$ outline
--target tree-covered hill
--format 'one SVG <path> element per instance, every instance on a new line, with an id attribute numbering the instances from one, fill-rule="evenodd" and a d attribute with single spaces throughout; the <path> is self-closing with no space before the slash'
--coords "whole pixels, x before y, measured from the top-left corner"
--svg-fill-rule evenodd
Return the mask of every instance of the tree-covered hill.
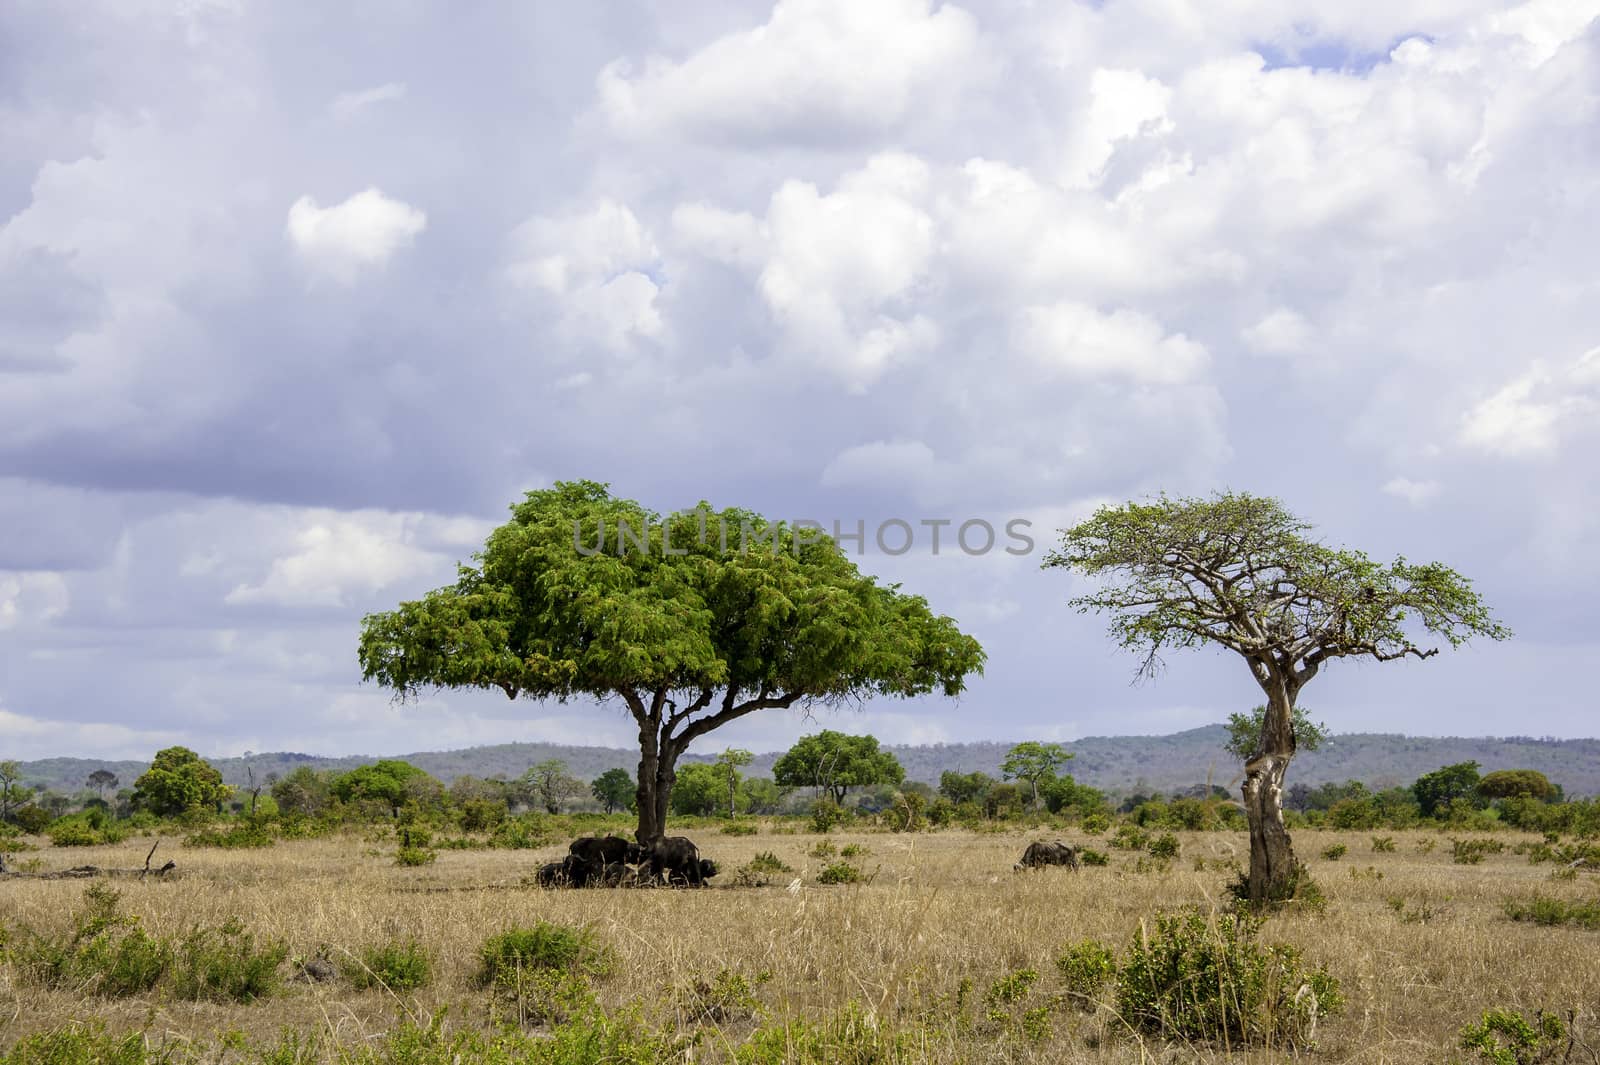
<path id="1" fill-rule="evenodd" d="M 1527 768 L 1538 770 L 1563 787 L 1569 797 L 1600 795 L 1600 739 L 1410 737 L 1396 734 L 1356 733 L 1332 736 L 1321 749 L 1299 756 L 1290 771 L 1291 781 L 1311 785 L 1355 779 L 1377 788 L 1405 784 L 1440 766 L 1468 760 L 1478 761 L 1484 769 Z M 1232 788 L 1240 766 L 1223 748 L 1227 733 L 1220 724 L 1163 736 L 1089 737 L 1065 744 L 1076 756 L 1066 769 L 1080 781 L 1120 795 L 1137 790 L 1169 792 L 1208 782 Z M 519 743 L 399 756 L 447 782 L 461 775 L 515 778 L 536 762 L 558 757 L 575 776 L 588 780 L 615 766 L 633 772 L 638 752 L 611 748 Z M 999 777 L 999 766 L 1013 740 L 982 743 L 887 746 L 902 763 L 909 779 L 936 783 L 944 770 L 983 771 Z M 60 791 L 77 792 L 93 770 L 110 769 L 127 788 L 149 763 L 60 757 L 22 763 L 24 780 Z M 303 765 L 344 770 L 374 761 L 375 757 L 328 758 L 296 753 L 262 753 L 243 758 L 211 759 L 229 783 L 244 784 L 248 766 L 259 779 Z M 746 773 L 767 776 L 780 751 L 757 755 Z M 685 756 L 688 761 L 712 761 L 715 749 Z"/>

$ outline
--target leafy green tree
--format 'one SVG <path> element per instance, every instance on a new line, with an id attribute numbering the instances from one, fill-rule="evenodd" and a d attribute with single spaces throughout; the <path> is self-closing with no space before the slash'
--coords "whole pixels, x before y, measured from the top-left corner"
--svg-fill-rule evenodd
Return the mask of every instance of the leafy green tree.
<path id="1" fill-rule="evenodd" d="M 1561 796 L 1561 789 L 1540 772 L 1532 769 L 1497 770 L 1483 776 L 1478 785 L 1479 794 L 1486 799 L 1499 799 L 1523 796 L 1547 802 L 1558 800 Z"/>
<path id="2" fill-rule="evenodd" d="M 1040 794 L 1048 810 L 1053 814 L 1074 808 L 1081 816 L 1108 810 L 1108 804 L 1104 794 L 1091 786 L 1077 783 L 1071 775 L 1063 775 L 1045 781 Z"/>
<path id="3" fill-rule="evenodd" d="M 326 771 L 319 771 L 301 764 L 270 785 L 270 793 L 281 813 L 313 817 L 318 816 L 327 810 L 331 804 L 333 795 L 332 784 L 333 775 Z"/>
<path id="4" fill-rule="evenodd" d="M 828 730 L 801 739 L 774 763 L 774 779 L 778 784 L 793 787 L 813 787 L 819 792 L 827 791 L 835 803 L 842 803 L 848 787 L 900 783 L 904 778 L 904 770 L 891 752 L 881 750 L 877 739 L 869 735 L 855 736 Z"/>
<path id="5" fill-rule="evenodd" d="M 726 785 L 723 773 L 717 766 L 703 763 L 689 763 L 679 768 L 672 798 L 672 810 L 681 815 L 710 816 L 716 813 L 722 801 Z"/>
<path id="6" fill-rule="evenodd" d="M 1358 551 L 1333 548 L 1308 536 L 1310 526 L 1291 515 L 1277 499 L 1221 492 L 1209 498 L 1169 499 L 1102 508 L 1090 519 L 1062 532 L 1061 543 L 1042 564 L 1076 571 L 1099 581 L 1099 588 L 1072 600 L 1077 609 L 1110 615 L 1112 638 L 1141 655 L 1140 677 L 1158 673 L 1164 651 L 1214 645 L 1241 655 L 1266 697 L 1266 713 L 1257 750 L 1245 765 L 1243 795 L 1252 843 L 1247 895 L 1257 905 L 1291 895 L 1300 873 L 1282 817 L 1283 778 L 1296 747 L 1292 716 L 1300 690 L 1329 662 L 1346 656 L 1381 661 L 1432 657 L 1439 649 L 1416 643 L 1419 630 L 1454 647 L 1477 635 L 1499 640 L 1509 636 L 1463 576 L 1440 564 L 1378 563 Z"/>
<path id="7" fill-rule="evenodd" d="M 1223 747 L 1244 761 L 1249 761 L 1259 749 L 1267 710 L 1265 704 L 1254 708 L 1248 713 L 1232 713 L 1226 725 L 1230 737 Z M 1311 720 L 1301 707 L 1292 708 L 1291 726 L 1297 751 L 1315 751 L 1330 736 L 1324 724 Z"/>
<path id="8" fill-rule="evenodd" d="M 233 789 L 223 783 L 220 772 L 190 749 L 178 745 L 160 751 L 155 755 L 151 767 L 135 781 L 134 801 L 139 806 L 161 816 L 171 816 L 194 810 L 211 810 L 220 812 L 222 805 L 233 794 Z"/>
<path id="9" fill-rule="evenodd" d="M 434 688 L 499 689 L 509 696 L 561 700 L 583 696 L 621 702 L 639 727 L 638 839 L 662 837 L 679 758 L 695 739 L 758 711 L 852 702 L 878 695 L 905 698 L 938 690 L 955 697 L 985 661 L 980 645 L 920 599 L 862 575 L 838 544 L 811 529 L 770 522 L 752 511 L 701 506 L 662 517 L 594 482 L 573 482 L 529 493 L 453 584 L 364 620 L 359 652 L 364 675 L 405 699 Z"/>
<path id="10" fill-rule="evenodd" d="M 86 786 L 95 790 L 102 800 L 107 800 L 107 792 L 114 792 L 120 782 L 116 774 L 104 768 L 91 772 L 86 779 Z"/>
<path id="11" fill-rule="evenodd" d="M 747 777 L 740 781 L 740 807 L 753 814 L 776 814 L 782 806 L 786 791 L 770 778 L 762 777 Z"/>
<path id="12" fill-rule="evenodd" d="M 419 798 L 419 786 L 427 782 L 437 783 L 426 771 L 402 760 L 386 759 L 342 773 L 332 780 L 331 793 L 344 804 L 369 803 L 385 806 L 396 819 L 407 802 Z"/>
<path id="13" fill-rule="evenodd" d="M 554 815 L 560 813 L 563 805 L 580 797 L 584 790 L 582 782 L 568 773 L 566 763 L 560 759 L 549 759 L 533 765 L 523 776 L 522 784 L 548 814 Z"/>
<path id="14" fill-rule="evenodd" d="M 1030 786 L 1030 805 L 1037 805 L 1041 785 L 1055 776 L 1056 770 L 1074 756 L 1060 744 L 1026 741 L 1015 745 L 1011 748 L 1001 766 L 1002 775 L 1007 780 L 1018 779 L 1027 781 Z"/>
<path id="15" fill-rule="evenodd" d="M 635 798 L 635 783 L 631 774 L 619 767 L 607 770 L 594 780 L 591 785 L 592 794 L 602 805 L 607 815 L 617 810 L 630 808 Z"/>
<path id="16" fill-rule="evenodd" d="M 965 802 L 982 802 L 996 782 L 990 775 L 979 771 L 964 774 L 957 771 L 948 770 L 941 773 L 938 792 L 951 802 L 957 804 Z"/>
<path id="17" fill-rule="evenodd" d="M 13 818 L 15 810 L 31 801 L 34 793 L 32 789 L 22 783 L 22 770 L 20 764 L 13 760 L 0 761 L 0 822 L 10 822 Z"/>
<path id="18" fill-rule="evenodd" d="M 728 817 L 733 818 L 736 814 L 736 801 L 741 776 L 738 768 L 749 764 L 753 761 L 753 753 L 747 750 L 735 748 L 729 748 L 724 750 L 715 763 L 716 767 L 723 773 L 726 790 Z"/>
<path id="19" fill-rule="evenodd" d="M 1479 793 L 1480 778 L 1478 761 L 1467 761 L 1446 766 L 1421 776 L 1411 786 L 1422 816 L 1433 817 L 1453 805 L 1465 803 L 1480 808 L 1486 804 Z"/>

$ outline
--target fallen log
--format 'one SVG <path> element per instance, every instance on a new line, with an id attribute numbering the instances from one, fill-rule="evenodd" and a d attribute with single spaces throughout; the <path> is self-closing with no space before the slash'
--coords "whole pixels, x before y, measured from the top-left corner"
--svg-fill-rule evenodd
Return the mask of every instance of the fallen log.
<path id="1" fill-rule="evenodd" d="M 152 870 L 150 863 L 159 844 L 159 838 L 147 854 L 143 868 L 119 868 L 82 865 L 63 870 L 43 872 L 31 872 L 8 869 L 5 864 L 4 855 L 0 853 L 0 879 L 24 879 L 47 880 L 83 879 L 101 877 L 143 879 L 148 877 L 165 878 L 175 873 L 177 866 L 175 861 L 169 860 L 162 866 Z"/>

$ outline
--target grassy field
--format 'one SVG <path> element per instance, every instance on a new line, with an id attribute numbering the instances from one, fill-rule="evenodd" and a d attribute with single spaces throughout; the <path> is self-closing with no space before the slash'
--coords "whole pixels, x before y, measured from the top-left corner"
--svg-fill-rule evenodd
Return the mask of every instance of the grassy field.
<path id="1" fill-rule="evenodd" d="M 173 882 L 114 881 L 123 908 L 153 934 L 176 936 L 237 917 L 257 936 L 282 939 L 293 960 L 323 954 L 342 968 L 371 947 L 399 940 L 417 941 L 434 961 L 431 984 L 403 994 L 354 987 L 347 975 L 326 983 L 288 981 L 268 998 L 249 1004 L 190 1003 L 160 990 L 112 999 L 42 985 L 15 957 L 0 966 L 0 1047 L 73 1022 L 100 1019 L 113 1032 L 143 1032 L 150 1045 L 208 1046 L 206 1061 L 247 1060 L 243 1046 L 273 1044 L 286 1028 L 317 1037 L 312 1059 L 336 1059 L 338 1048 L 374 1047 L 407 1021 L 425 1024 L 442 1009 L 447 1030 L 492 1030 L 512 1009 L 475 982 L 480 944 L 493 933 L 542 921 L 588 926 L 611 956 L 610 971 L 592 983 L 607 1012 L 636 1014 L 644 1029 L 700 1032 L 698 1042 L 676 1060 L 723 1061 L 755 1029 L 797 1019 L 821 1024 L 844 1017 L 904 1038 L 897 1056 L 852 1051 L 852 1061 L 1033 1062 L 1280 1061 L 1281 1049 L 1229 1050 L 1134 1033 L 1118 1020 L 1110 992 L 1098 1008 L 1061 1003 L 1056 960 L 1066 946 L 1092 937 L 1123 951 L 1151 915 L 1187 904 L 1218 911 L 1226 905 L 1227 859 L 1244 853 L 1245 838 L 1222 833 L 1179 834 L 1181 854 L 1166 866 L 1088 839 L 1112 859 L 1106 867 L 1014 873 L 1011 866 L 1034 833 L 831 834 L 833 846 L 865 848 L 853 861 L 870 880 L 825 887 L 815 877 L 830 860 L 809 853 L 823 836 L 763 833 L 743 838 L 699 833 L 698 843 L 724 870 L 709 890 L 541 890 L 523 885 L 537 864 L 563 851 L 446 851 L 421 869 L 393 865 L 393 847 L 348 836 L 242 851 L 175 848 L 181 876 Z M 1292 944 L 1339 979 L 1347 1001 L 1342 1014 L 1323 1020 L 1311 1058 L 1342 1062 L 1439 1062 L 1471 1059 L 1456 1049 L 1462 1026 L 1492 1008 L 1576 1010 L 1580 1035 L 1594 1046 L 1600 995 L 1600 932 L 1510 921 L 1503 903 L 1539 894 L 1574 901 L 1595 900 L 1600 880 L 1593 872 L 1561 880 L 1509 850 L 1522 837 L 1500 834 L 1508 849 L 1472 865 L 1453 864 L 1449 839 L 1434 833 L 1393 833 L 1394 851 L 1375 852 L 1370 833 L 1306 832 L 1295 840 L 1329 902 L 1324 913 L 1290 912 L 1268 920 L 1261 939 Z M 0 919 L 15 947 L 18 928 L 62 935 L 86 906 L 84 881 L 0 881 Z M 752 1014 L 696 1026 L 685 990 L 725 969 L 744 977 L 759 1004 Z M 35 856 L 46 870 L 84 864 L 138 866 L 147 845 L 136 839 L 116 848 L 42 850 Z M 793 868 L 763 887 L 733 886 L 735 869 L 766 850 Z M 995 983 L 1029 968 L 1040 975 L 1011 1002 L 995 1002 Z M 1317 857 L 1336 842 L 1348 848 L 1337 862 Z"/>

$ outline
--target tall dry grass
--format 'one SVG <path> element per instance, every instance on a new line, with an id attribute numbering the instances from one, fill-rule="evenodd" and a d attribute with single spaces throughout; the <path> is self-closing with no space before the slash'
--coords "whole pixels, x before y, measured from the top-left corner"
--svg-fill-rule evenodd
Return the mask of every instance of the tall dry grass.
<path id="1" fill-rule="evenodd" d="M 1138 867 L 1139 854 L 1112 851 L 1110 867 L 1013 873 L 1012 865 L 1031 833 L 832 834 L 836 845 L 859 844 L 871 853 L 855 860 L 871 881 L 850 886 L 819 886 L 814 877 L 828 860 L 808 855 L 819 836 L 763 833 L 752 837 L 701 836 L 699 843 L 724 871 L 710 890 L 538 890 L 523 879 L 560 852 L 444 851 L 430 867 L 394 867 L 391 849 L 353 837 L 282 843 L 262 851 L 175 850 L 182 876 L 173 882 L 117 881 L 124 905 L 154 934 L 173 935 L 238 916 L 257 934 L 287 940 L 292 956 L 324 955 L 342 965 L 382 942 L 415 939 L 434 957 L 434 982 L 408 995 L 356 990 L 346 981 L 295 983 L 261 1004 L 231 1006 L 175 1001 L 160 994 L 108 1001 L 38 986 L 12 960 L 0 965 L 0 1046 L 76 1019 L 101 1018 L 114 1030 L 147 1030 L 153 1037 L 211 1043 L 228 1031 L 269 1042 L 286 1026 L 354 1046 L 446 1007 L 451 1025 L 488 1026 L 496 1020 L 489 994 L 474 985 L 479 946 L 490 933 L 542 920 L 591 926 L 616 955 L 615 971 L 596 986 L 608 1009 L 638 1004 L 655 1025 L 673 1023 L 679 988 L 724 968 L 767 980 L 757 989 L 768 1019 L 824 1017 L 856 1003 L 883 1024 L 921 1033 L 914 1060 L 980 1062 L 1278 1061 L 1281 1053 L 1173 1045 L 1127 1034 L 1111 1012 L 1054 1011 L 1051 1035 L 1037 1042 L 991 1026 L 958 1024 L 956 1006 L 1019 968 L 1039 970 L 1038 1002 L 1056 985 L 1055 960 L 1066 945 L 1093 937 L 1123 950 L 1147 916 L 1186 904 L 1226 906 L 1224 859 L 1246 853 L 1245 838 L 1221 833 L 1181 833 L 1182 854 L 1164 870 Z M 1595 897 L 1600 879 L 1590 873 L 1567 882 L 1507 851 L 1471 866 L 1452 864 L 1448 840 L 1430 832 L 1395 833 L 1395 852 L 1375 853 L 1368 833 L 1300 832 L 1295 841 L 1329 900 L 1325 914 L 1287 912 L 1268 921 L 1263 938 L 1294 944 L 1340 979 L 1349 1005 L 1321 1028 L 1317 1057 L 1342 1062 L 1449 1061 L 1461 1026 L 1491 1007 L 1593 1011 L 1600 1002 L 1600 933 L 1510 922 L 1501 911 L 1505 899 L 1539 892 L 1575 900 Z M 60 931 L 84 905 L 82 881 L 0 882 L 0 924 Z M 78 864 L 137 865 L 149 842 L 39 853 L 48 869 Z M 733 871 L 759 851 L 771 851 L 795 869 L 765 888 L 732 888 Z M 759 1022 L 752 1018 L 707 1036 L 698 1060 L 710 1060 Z M 1339 862 L 1316 857 L 1334 841 L 1349 847 Z"/>

